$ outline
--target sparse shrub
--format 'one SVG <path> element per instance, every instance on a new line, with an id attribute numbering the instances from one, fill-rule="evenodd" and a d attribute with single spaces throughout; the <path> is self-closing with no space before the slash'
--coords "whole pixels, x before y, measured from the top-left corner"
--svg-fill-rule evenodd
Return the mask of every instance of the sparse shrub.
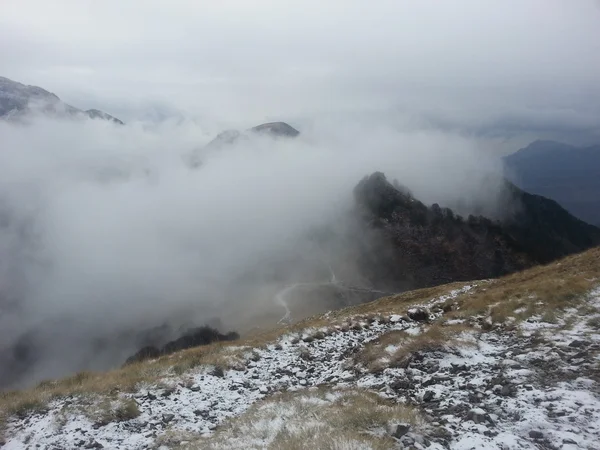
<path id="1" fill-rule="evenodd" d="M 598 316 L 588 319 L 587 324 L 589 326 L 597 330 L 600 330 L 600 316 Z"/>
<path id="2" fill-rule="evenodd" d="M 325 338 L 326 337 L 324 332 L 320 330 L 313 334 L 314 339 L 320 340 Z"/>
<path id="3" fill-rule="evenodd" d="M 117 421 L 125 421 L 130 420 L 139 416 L 140 412 L 137 402 L 133 399 L 127 399 L 117 406 L 117 407 L 114 411 L 114 416 Z"/>

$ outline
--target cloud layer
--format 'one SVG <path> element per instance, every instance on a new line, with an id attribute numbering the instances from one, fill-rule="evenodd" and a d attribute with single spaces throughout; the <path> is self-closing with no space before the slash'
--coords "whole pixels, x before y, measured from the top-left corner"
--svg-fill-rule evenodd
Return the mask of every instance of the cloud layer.
<path id="1" fill-rule="evenodd" d="M 57 121 L 38 119 L 26 126 L 0 122 L 3 145 L 0 151 L 0 188 L 3 219 L 1 231 L 3 307 L 0 322 L 4 351 L 33 331 L 35 346 L 42 344 L 40 364 L 33 374 L 35 379 L 90 367 L 107 368 L 131 354 L 135 341 L 131 338 L 119 354 L 109 345 L 105 356 L 99 350 L 94 360 L 88 361 L 95 345 L 108 337 L 160 325 L 166 319 L 178 324 L 199 324 L 218 316 L 226 326 L 251 325 L 250 315 L 260 315 L 261 308 L 273 309 L 273 289 L 294 281 L 315 281 L 296 267 L 275 263 L 300 258 L 314 260 L 314 270 L 326 268 L 331 262 L 306 238 L 315 227 L 329 224 L 352 207 L 352 189 L 363 176 L 380 169 L 410 187 L 418 198 L 430 203 L 454 204 L 460 200 L 490 205 L 500 192 L 483 177 L 498 170 L 493 158 L 486 157 L 485 143 L 443 132 L 399 131 L 389 124 L 378 122 L 376 126 L 363 120 L 326 123 L 309 127 L 295 140 L 277 140 L 259 136 L 224 149 L 201 152 L 202 166 L 194 171 L 185 165 L 186 156 L 195 146 L 207 141 L 205 131 L 192 123 L 174 125 L 167 123 L 151 129 L 133 125 L 121 127 L 100 121 Z M 277 276 L 260 274 L 262 270 L 279 272 Z"/>
<path id="2" fill-rule="evenodd" d="M 275 0 L 204 2 L 185 0 L 167 2 L 159 0 L 123 2 L 111 0 L 101 2 L 65 0 L 50 3 L 40 0 L 5 0 L 0 17 L 0 50 L 5 76 L 58 91 L 65 101 L 85 108 L 98 107 L 130 121 L 154 109 L 154 115 L 178 113 L 232 123 L 304 117 L 325 111 L 401 110 L 427 120 L 470 129 L 497 127 L 505 134 L 513 135 L 529 128 L 541 133 L 560 127 L 595 137 L 599 120 L 600 36 L 600 9 L 594 0 L 509 0 L 485 3 L 476 0 L 403 2 L 379 0 L 368 5 L 359 0 L 335 0 L 324 3 L 313 0 L 281 2 Z"/>

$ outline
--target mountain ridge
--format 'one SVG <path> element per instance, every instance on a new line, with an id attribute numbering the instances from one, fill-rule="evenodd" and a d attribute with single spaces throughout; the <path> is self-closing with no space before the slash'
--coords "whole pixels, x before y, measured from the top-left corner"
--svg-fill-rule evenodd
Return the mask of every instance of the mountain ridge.
<path id="1" fill-rule="evenodd" d="M 58 117 L 73 117 L 84 116 L 91 119 L 99 119 L 108 121 L 120 125 L 125 125 L 121 120 L 105 112 L 95 109 L 82 110 L 72 106 L 62 101 L 57 95 L 46 90 L 38 86 L 28 85 L 0 76 L 0 118 L 11 120 L 23 117 L 35 111 L 48 115 Z"/>
<path id="2" fill-rule="evenodd" d="M 505 176 L 518 186 L 528 192 L 541 195 L 555 200 L 570 212 L 581 219 L 589 223 L 600 225 L 600 145 L 578 147 L 554 141 L 538 140 L 514 153 L 503 158 L 505 169 Z"/>

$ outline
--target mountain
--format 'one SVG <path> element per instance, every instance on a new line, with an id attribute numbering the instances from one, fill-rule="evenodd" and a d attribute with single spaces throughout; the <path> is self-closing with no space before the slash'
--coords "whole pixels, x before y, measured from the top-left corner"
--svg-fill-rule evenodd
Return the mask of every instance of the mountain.
<path id="1" fill-rule="evenodd" d="M 0 395 L 0 445 L 7 449 L 39 448 L 69 448 L 312 449 L 425 449 L 433 450 L 496 449 L 596 449 L 600 432 L 600 364 L 600 249 L 593 249 L 546 266 L 540 266 L 499 279 L 462 282 L 385 297 L 363 305 L 334 311 L 233 342 L 222 342 L 152 358 L 106 373 L 82 372 L 68 378 L 42 383 L 39 387 Z"/>
<path id="2" fill-rule="evenodd" d="M 356 212 L 364 225 L 356 228 L 347 244 L 355 243 L 357 259 L 362 274 L 374 285 L 382 289 L 395 290 L 431 286 L 453 281 L 496 277 L 584 250 L 600 244 L 600 230 L 574 217 L 554 201 L 537 195 L 526 193 L 509 182 L 505 182 L 506 205 L 514 211 L 503 220 L 493 220 L 480 216 L 459 217 L 452 210 L 434 205 L 428 207 L 413 197 L 408 189 L 392 185 L 380 171 L 363 179 L 355 188 Z M 371 234 L 368 241 L 360 238 L 367 233 Z"/>
<path id="3" fill-rule="evenodd" d="M 122 121 L 102 111 L 95 109 L 91 109 L 84 111 L 65 103 L 57 96 L 39 87 L 26 85 L 9 79 L 4 77 L 0 77 L 0 118 L 7 119 L 14 119 L 22 117 L 32 112 L 40 112 L 44 114 L 59 117 L 87 117 L 93 119 L 107 120 L 120 125 L 124 124 Z"/>
<path id="4" fill-rule="evenodd" d="M 294 138 L 298 136 L 300 132 L 285 122 L 272 122 L 259 125 L 243 131 L 232 129 L 226 130 L 218 134 L 216 137 L 203 147 L 199 148 L 192 152 L 188 159 L 189 166 L 196 167 L 201 166 L 201 154 L 206 151 L 216 150 L 220 150 L 234 144 L 244 140 L 248 140 L 257 135 L 266 136 L 277 139 L 284 138 Z"/>
<path id="5" fill-rule="evenodd" d="M 584 147 L 577 147 L 557 142 L 537 140 L 526 147 L 504 158 L 506 170 L 506 176 L 517 185 L 526 191 L 554 199 L 575 216 L 589 223 L 600 225 L 600 145 Z"/>

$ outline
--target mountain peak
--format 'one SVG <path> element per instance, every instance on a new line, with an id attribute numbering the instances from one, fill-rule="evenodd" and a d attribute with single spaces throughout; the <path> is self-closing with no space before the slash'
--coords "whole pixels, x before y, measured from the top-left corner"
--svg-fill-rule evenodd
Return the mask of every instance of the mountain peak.
<path id="1" fill-rule="evenodd" d="M 266 133 L 272 136 L 276 136 L 295 137 L 299 135 L 299 131 L 294 128 L 288 124 L 284 122 L 272 122 L 266 123 L 251 128 L 251 131 L 262 133 Z"/>

